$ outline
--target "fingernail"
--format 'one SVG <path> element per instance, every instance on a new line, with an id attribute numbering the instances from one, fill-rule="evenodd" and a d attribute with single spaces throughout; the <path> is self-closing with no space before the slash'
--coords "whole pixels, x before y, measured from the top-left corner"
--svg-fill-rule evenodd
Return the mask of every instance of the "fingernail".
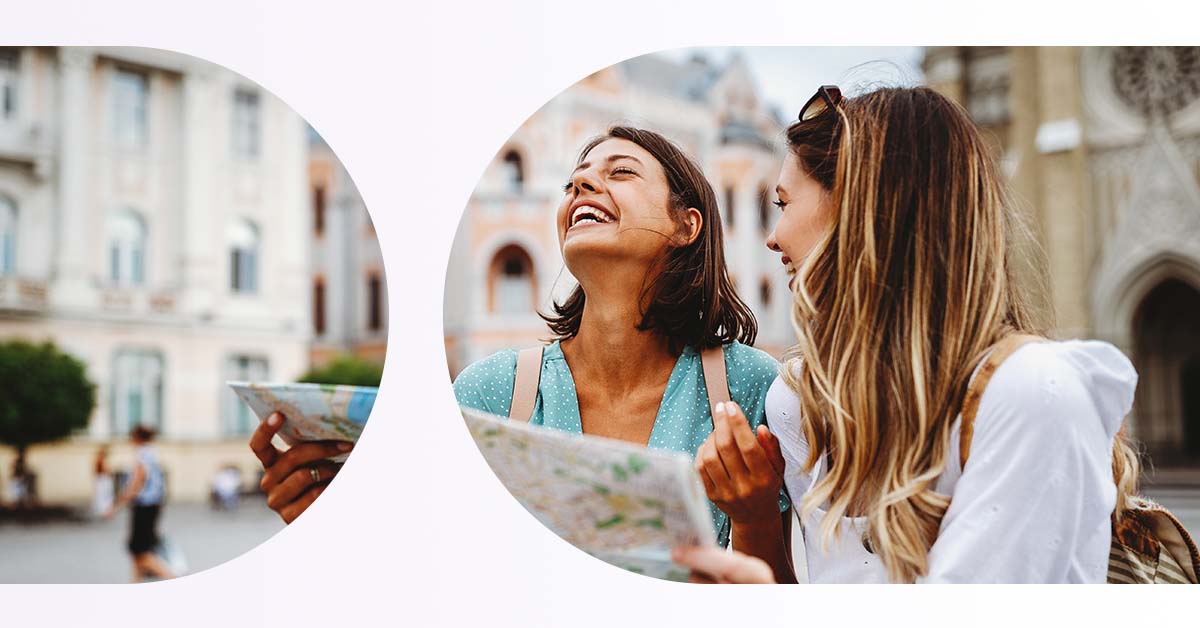
<path id="1" fill-rule="evenodd" d="M 274 427 L 279 425 L 280 421 L 280 415 L 277 413 L 272 413 L 267 420 L 268 425 Z"/>
<path id="2" fill-rule="evenodd" d="M 339 450 L 344 451 L 350 451 L 354 446 L 354 444 L 349 442 L 339 442 L 337 446 Z"/>
<path id="3" fill-rule="evenodd" d="M 725 402 L 718 402 L 715 407 L 716 412 L 720 414 L 726 414 Z"/>

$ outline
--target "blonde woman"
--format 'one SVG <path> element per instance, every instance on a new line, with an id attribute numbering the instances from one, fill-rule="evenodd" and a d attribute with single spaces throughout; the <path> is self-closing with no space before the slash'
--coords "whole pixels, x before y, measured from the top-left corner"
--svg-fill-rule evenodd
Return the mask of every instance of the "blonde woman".
<path id="1" fill-rule="evenodd" d="M 1012 278 L 1013 216 L 1001 177 L 976 128 L 961 107 L 928 88 L 886 88 L 845 100 L 835 86 L 820 89 L 787 131 L 788 153 L 776 188 L 781 216 L 767 243 L 793 276 L 794 322 L 799 341 L 766 399 L 767 422 L 781 447 L 771 452 L 752 439 L 737 404 L 725 404 L 717 414 L 724 425 L 699 449 L 697 463 L 711 500 L 724 510 L 759 514 L 733 519 L 734 533 L 753 534 L 757 542 L 733 554 L 695 548 L 678 548 L 675 559 L 692 567 L 697 579 L 721 582 L 794 581 L 778 525 L 763 518 L 782 483 L 800 508 L 809 582 L 1104 582 L 1110 542 L 1110 516 L 1131 491 L 1135 460 L 1117 432 L 1132 402 L 1137 377 L 1128 359 L 1111 345 L 1097 341 L 1033 342 L 1019 346 L 993 371 L 979 400 L 972 431 L 960 426 L 970 380 L 994 346 L 1012 346 L 1013 334 L 1041 334 Z M 970 444 L 965 466 L 959 455 L 963 439 Z M 782 475 L 751 471 L 783 468 Z"/>

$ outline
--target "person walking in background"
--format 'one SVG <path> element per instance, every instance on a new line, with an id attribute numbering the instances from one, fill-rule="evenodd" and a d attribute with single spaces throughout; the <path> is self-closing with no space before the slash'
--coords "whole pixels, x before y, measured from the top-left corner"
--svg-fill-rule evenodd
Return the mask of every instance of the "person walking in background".
<path id="1" fill-rule="evenodd" d="M 157 527 L 165 491 L 164 478 L 158 462 L 157 454 L 150 444 L 154 436 L 153 429 L 139 425 L 132 430 L 131 438 L 136 448 L 136 460 L 131 479 L 105 515 L 110 518 L 115 511 L 131 503 L 131 532 L 127 546 L 133 561 L 133 582 L 138 582 L 147 577 L 159 579 L 169 579 L 175 577 L 170 569 L 156 553 L 160 543 Z"/>
<path id="2" fill-rule="evenodd" d="M 107 466 L 108 446 L 103 444 L 97 452 L 94 464 L 94 486 L 93 515 L 102 516 L 112 508 L 115 492 L 113 478 Z"/>

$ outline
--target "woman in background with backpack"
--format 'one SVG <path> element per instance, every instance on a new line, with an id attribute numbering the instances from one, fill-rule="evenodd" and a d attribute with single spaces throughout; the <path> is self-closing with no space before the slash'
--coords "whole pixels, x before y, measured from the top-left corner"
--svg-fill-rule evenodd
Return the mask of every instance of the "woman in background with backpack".
<path id="1" fill-rule="evenodd" d="M 961 107 L 929 88 L 885 88 L 844 100 L 836 86 L 819 89 L 787 131 L 788 152 L 777 189 L 781 218 L 767 242 L 793 277 L 793 319 L 799 339 L 767 397 L 767 420 L 783 450 L 777 455 L 754 445 L 735 405 L 727 407 L 738 426 L 733 439 L 710 438 L 696 457 L 710 499 L 722 508 L 766 514 L 780 483 L 785 484 L 802 520 L 809 582 L 1075 582 L 1195 580 L 1196 552 L 1160 552 L 1140 564 L 1120 542 L 1146 534 L 1128 526 L 1145 512 L 1132 497 L 1138 464 L 1121 434 L 1121 421 L 1131 408 L 1137 376 L 1129 360 L 1110 344 L 1096 341 L 1046 341 L 1013 277 L 1013 238 L 1020 230 L 1002 178 L 977 129 Z M 675 560 L 692 566 L 695 579 L 723 582 L 771 582 L 787 546 L 765 515 L 745 524 L 760 537 L 750 555 L 680 547 Z M 783 477 L 753 469 L 784 467 Z"/>

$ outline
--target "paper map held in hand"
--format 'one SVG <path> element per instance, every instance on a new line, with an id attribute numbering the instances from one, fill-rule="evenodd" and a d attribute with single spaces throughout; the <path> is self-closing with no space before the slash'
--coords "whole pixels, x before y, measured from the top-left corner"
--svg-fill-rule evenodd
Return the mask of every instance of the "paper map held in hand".
<path id="1" fill-rule="evenodd" d="M 327 440 L 356 442 L 369 416 L 377 394 L 377 388 L 341 385 L 283 383 L 277 384 L 242 382 L 226 382 L 254 412 L 261 422 L 276 410 L 284 415 L 286 421 L 277 433 L 289 446 L 306 441 Z M 344 461 L 350 454 L 343 454 L 332 459 L 338 462 Z"/>
<path id="2" fill-rule="evenodd" d="M 690 457 L 683 453 L 655 450 L 612 439 L 570 433 L 528 425 L 467 408 L 461 408 L 468 427 L 486 461 L 512 495 L 543 524 L 575 546 L 608 563 L 652 577 L 684 581 L 688 576 L 687 569 L 670 562 L 670 550 L 677 545 L 716 545 L 705 494 Z"/>

